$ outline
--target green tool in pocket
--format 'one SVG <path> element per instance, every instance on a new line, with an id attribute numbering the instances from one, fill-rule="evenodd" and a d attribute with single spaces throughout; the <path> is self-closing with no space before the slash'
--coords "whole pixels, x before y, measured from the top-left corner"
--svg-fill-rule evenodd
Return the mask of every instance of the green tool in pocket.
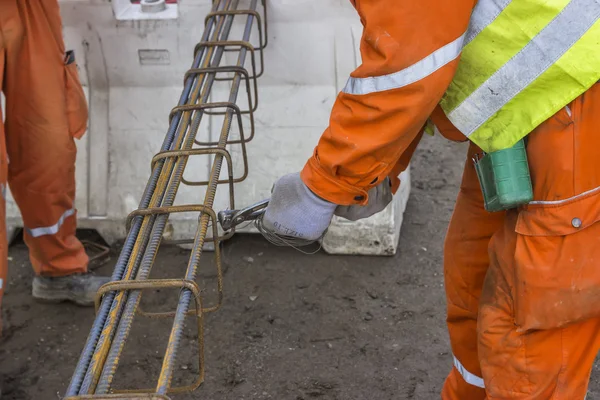
<path id="1" fill-rule="evenodd" d="M 490 153 L 477 154 L 473 159 L 483 194 L 485 209 L 490 212 L 494 212 L 511 209 L 530 202 L 533 198 L 533 192 L 526 150 L 523 138 L 513 147 Z"/>

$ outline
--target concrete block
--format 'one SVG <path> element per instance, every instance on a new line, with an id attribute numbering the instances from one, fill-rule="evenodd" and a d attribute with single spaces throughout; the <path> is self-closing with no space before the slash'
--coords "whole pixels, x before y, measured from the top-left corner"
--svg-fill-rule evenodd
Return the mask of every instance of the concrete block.
<path id="1" fill-rule="evenodd" d="M 338 217 L 334 218 L 327 233 L 322 242 L 323 249 L 328 253 L 332 254 L 355 255 L 395 255 L 398 246 L 404 211 L 410 194 L 410 170 L 406 169 L 400 176 L 402 183 L 400 188 L 394 196 L 392 203 L 382 212 L 364 220 L 354 222 Z"/>

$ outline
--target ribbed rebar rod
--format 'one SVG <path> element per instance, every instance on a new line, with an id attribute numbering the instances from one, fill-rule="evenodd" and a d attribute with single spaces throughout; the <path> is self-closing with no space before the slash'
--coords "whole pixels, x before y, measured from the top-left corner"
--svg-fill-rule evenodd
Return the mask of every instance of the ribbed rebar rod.
<path id="1" fill-rule="evenodd" d="M 172 329 L 155 393 L 166 394 L 170 388 L 177 352 L 181 339 L 185 320 L 193 294 L 189 290 L 183 289 L 180 297 Z M 201 217 L 192 252 L 186 272 L 186 279 L 195 280 L 199 262 L 206 236 L 210 219 L 209 215 L 203 214 Z M 220 175 L 223 159 L 222 155 L 217 154 L 214 159 L 204 202 L 205 206 L 212 207 Z M 229 109 L 226 113 L 220 137 L 218 147 L 225 148 L 234 114 Z M 242 77 L 240 73 L 236 73 L 233 80 L 229 100 L 231 102 L 236 102 Z M 242 39 L 249 42 L 254 17 L 249 14 Z M 237 65 L 244 65 L 246 58 L 246 49 L 242 47 L 239 54 Z M 254 11 L 257 6 L 257 0 L 252 0 L 249 8 Z"/>
<path id="2" fill-rule="evenodd" d="M 184 87 L 178 105 L 172 112 L 168 131 L 160 151 L 161 155 L 172 151 L 171 156 L 157 158 L 152 167 L 152 172 L 136 214 L 132 212 L 131 225 L 111 280 L 119 282 L 120 289 L 106 289 L 102 298 L 96 299 L 99 306 L 96 317 L 66 394 L 74 399 L 79 395 L 87 395 L 91 398 L 105 398 L 109 392 L 135 316 L 138 310 L 143 287 L 149 286 L 141 283 L 132 284 L 127 281 L 146 281 L 152 285 L 160 285 L 160 280 L 148 281 L 170 213 L 194 210 L 200 214 L 193 246 L 186 270 L 185 280 L 176 311 L 168 314 L 175 316 L 156 389 L 156 398 L 162 398 L 169 391 L 184 322 L 192 300 L 198 305 L 202 303 L 195 280 L 209 225 L 212 219 L 217 268 L 220 272 L 220 262 L 215 213 L 212 209 L 219 183 L 228 182 L 231 188 L 231 201 L 233 207 L 233 172 L 229 171 L 229 181 L 219 181 L 224 157 L 231 165 L 231 156 L 226 149 L 233 119 L 236 114 L 241 121 L 240 110 L 236 103 L 243 75 L 249 80 L 249 74 L 244 68 L 248 51 L 252 54 L 253 80 L 261 75 L 264 67 L 262 51 L 267 44 L 266 7 L 265 0 L 261 0 L 265 14 L 264 38 L 262 34 L 260 15 L 256 12 L 258 0 L 249 0 L 249 10 L 236 10 L 241 0 L 214 0 L 211 13 L 207 16 L 204 33 L 195 51 L 194 61 L 184 80 Z M 203 154 L 215 154 L 208 180 L 202 183 L 208 185 L 202 205 L 172 207 L 181 183 L 186 183 L 183 174 L 195 143 L 201 144 L 196 138 L 206 107 L 225 107 L 224 120 L 218 142 L 206 144 L 218 146 L 207 149 Z M 218 73 L 231 72 L 237 67 L 231 81 L 229 102 L 209 103 L 210 94 Z M 222 283 L 219 271 L 218 279 L 219 301 L 216 306 L 200 309 L 198 314 L 200 375 L 194 385 L 173 390 L 194 390 L 202 383 L 204 370 L 201 310 L 214 311 L 219 307 L 222 297 Z M 228 41 L 235 15 L 247 15 L 242 41 Z M 239 45 L 239 54 L 236 67 L 219 67 L 225 48 Z M 258 22 L 260 47 L 254 48 L 249 44 L 253 23 Z M 260 51 L 261 73 L 257 73 L 254 56 L 256 50 Z M 137 398 L 151 390 L 127 391 Z M 240 131 L 240 143 L 245 157 L 245 139 Z M 251 121 L 254 109 L 248 92 Z"/>
<path id="3" fill-rule="evenodd" d="M 82 352 L 67 390 L 66 396 L 74 396 L 79 393 L 85 375 L 92 360 L 96 346 L 100 337 L 116 294 L 112 292 L 107 294 L 104 298 Z M 121 280 L 123 277 L 142 225 L 143 217 L 136 217 L 126 238 L 111 279 L 113 281 Z M 139 204 L 139 209 L 147 208 L 149 205 L 160 177 L 165 160 L 160 160 L 154 167 Z M 172 146 L 175 140 L 175 134 L 183 114 L 178 112 L 172 120 L 162 145 L 160 151 L 172 150 Z M 189 76 L 185 83 L 178 105 L 183 105 L 187 103 L 194 83 L 202 78 L 195 76 Z M 215 20 L 210 19 L 202 37 L 202 41 L 208 41 Z M 205 47 L 195 55 L 192 68 L 198 68 L 204 56 Z M 212 12 L 221 10 L 222 0 L 213 3 Z"/>
<path id="4" fill-rule="evenodd" d="M 87 372 L 79 394 L 93 393 L 98 381 L 118 325 L 121 321 L 123 309 L 128 296 L 123 290 L 116 295 L 107 320 L 95 352 L 94 357 Z M 164 230 L 168 216 L 162 215 L 160 216 L 149 216 L 144 219 L 142 230 L 142 241 L 140 246 L 135 246 L 130 259 L 130 264 L 123 279 L 132 279 L 136 274 L 140 260 L 144 254 L 150 254 L 150 265 L 154 258 Z M 175 161 L 171 158 L 164 163 L 150 206 L 154 207 L 162 205 L 172 205 L 175 195 L 175 191 L 172 186 L 165 188 L 171 181 Z M 180 149 L 188 131 L 190 117 L 191 113 L 187 113 L 182 120 L 179 129 L 178 139 L 174 148 Z M 208 96 L 206 88 L 202 86 L 204 76 L 197 79 L 187 104 L 198 100 L 200 94 L 204 97 Z M 230 24 L 224 23 L 227 18 L 217 21 L 217 28 L 213 33 L 212 41 L 217 40 L 222 29 L 230 29 Z M 208 65 L 214 50 L 209 48 L 204 57 L 204 66 Z M 230 5 L 236 3 L 238 0 L 226 0 L 225 9 L 229 9 Z M 116 337 L 119 343 L 124 337 Z M 125 323 L 130 322 L 130 318 L 126 318 Z M 116 345 L 121 347 L 121 342 Z M 186 144 L 192 141 L 187 140 Z"/>
<path id="5" fill-rule="evenodd" d="M 95 393 L 100 394 L 108 393 L 117 368 L 120 355 L 132 325 L 135 313 L 141 298 L 141 291 L 137 290 L 130 293 L 113 342 L 108 356 L 105 362 Z M 143 260 L 136 276 L 137 280 L 147 279 L 151 270 L 168 216 L 164 214 L 158 216 Z M 175 171 L 171 176 L 170 184 L 161 207 L 172 205 L 181 181 L 188 157 L 180 157 L 177 162 Z M 192 148 L 203 114 L 200 110 L 196 113 L 182 149 L 184 150 Z M 207 103 L 215 77 L 215 73 L 207 75 L 206 85 L 203 89 L 203 93 L 200 99 L 200 103 Z M 214 57 L 209 66 L 218 66 L 223 56 L 223 47 L 217 47 Z M 229 34 L 233 20 L 233 16 L 226 18 L 225 25 L 220 40 L 225 40 Z M 239 0 L 234 0 L 230 8 L 235 9 Z"/>

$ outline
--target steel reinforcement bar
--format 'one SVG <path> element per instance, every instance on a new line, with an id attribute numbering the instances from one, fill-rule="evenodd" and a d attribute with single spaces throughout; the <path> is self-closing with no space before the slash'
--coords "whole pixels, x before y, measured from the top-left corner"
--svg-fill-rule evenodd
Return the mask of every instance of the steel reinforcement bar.
<path id="1" fill-rule="evenodd" d="M 242 0 L 214 0 L 211 12 L 205 17 L 205 30 L 194 50 L 194 61 L 184 77 L 184 87 L 177 106 L 170 113 L 168 130 L 160 151 L 151 161 L 151 174 L 137 210 L 131 213 L 127 221 L 128 232 L 110 282 L 99 290 L 96 301 L 96 317 L 65 395 L 65 400 L 88 399 L 168 399 L 167 394 L 192 391 L 198 388 L 204 380 L 203 314 L 219 309 L 223 297 L 220 243 L 233 235 L 234 229 L 219 237 L 217 217 L 212 209 L 218 185 L 228 185 L 230 209 L 234 209 L 234 184 L 245 179 L 249 173 L 246 145 L 254 136 L 254 114 L 258 105 L 257 79 L 264 71 L 264 50 L 267 44 L 267 9 L 265 0 L 245 0 L 246 7 L 241 7 Z M 156 387 L 148 389 L 135 388 L 115 390 L 112 385 L 122 354 L 127 342 L 135 316 L 158 318 L 171 318 L 173 322 Z M 185 274 L 181 279 L 149 279 L 150 275 L 170 215 L 178 213 L 198 213 L 198 225 L 194 239 L 190 240 L 191 250 Z M 198 356 L 198 376 L 192 385 L 175 388 L 171 386 L 177 354 L 181 341 L 186 316 L 192 316 L 197 326 Z M 211 242 L 214 248 L 218 297 L 215 304 L 208 306 L 204 304 L 197 278 L 204 247 Z M 139 305 L 143 290 L 160 288 L 180 289 L 176 310 L 172 312 L 150 313 L 143 311 Z M 212 157 L 208 180 L 190 181 L 183 177 L 188 159 L 193 156 Z M 205 187 L 204 200 L 201 204 L 174 205 L 180 184 Z M 216 141 L 198 139 L 198 131 L 205 115 L 219 115 L 223 119 L 220 134 Z M 216 81 L 229 81 L 230 90 L 227 101 L 210 102 L 213 87 Z M 233 160 L 227 146 L 240 145 L 244 172 L 238 177 L 234 177 Z M 241 37 L 238 41 L 230 39 L 235 18 L 243 21 Z M 241 109 L 238 103 L 239 90 L 243 88 L 247 93 L 247 109 Z M 237 54 L 235 65 L 228 65 L 223 61 L 225 52 Z M 244 134 L 243 114 L 249 116 L 250 134 Z M 230 138 L 234 122 L 239 130 L 239 139 Z M 254 29 L 257 35 L 258 46 L 249 43 Z M 227 167 L 227 179 L 220 179 L 224 161 Z"/>

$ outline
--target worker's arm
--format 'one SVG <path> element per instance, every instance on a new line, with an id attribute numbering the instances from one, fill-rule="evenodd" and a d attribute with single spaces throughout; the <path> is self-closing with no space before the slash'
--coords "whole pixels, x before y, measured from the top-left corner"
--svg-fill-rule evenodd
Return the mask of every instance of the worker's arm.
<path id="1" fill-rule="evenodd" d="M 354 3 L 364 27 L 360 48 L 363 64 L 351 76 L 346 86 L 337 99 L 332 110 L 329 126 L 322 136 L 311 158 L 301 173 L 285 177 L 275 184 L 272 199 L 263 219 L 265 227 L 277 233 L 314 239 L 324 232 L 338 206 L 369 205 L 368 192 L 383 182 L 388 175 L 400 173 L 407 165 L 421 136 L 424 124 L 440 100 L 453 78 L 475 0 L 440 1 L 436 0 L 400 1 L 396 0 L 356 0 Z"/>
<path id="2" fill-rule="evenodd" d="M 456 70 L 463 36 L 467 28 L 475 0 L 439 1 L 435 0 L 402 1 L 392 0 L 356 0 L 355 5 L 364 27 L 360 48 L 363 64 L 352 73 L 347 85 L 338 97 L 332 110 L 329 126 L 322 136 L 313 156 L 302 171 L 302 180 L 315 194 L 338 205 L 366 204 L 368 190 L 387 176 L 407 150 L 412 154 L 420 137 L 420 131 L 450 83 Z"/>

